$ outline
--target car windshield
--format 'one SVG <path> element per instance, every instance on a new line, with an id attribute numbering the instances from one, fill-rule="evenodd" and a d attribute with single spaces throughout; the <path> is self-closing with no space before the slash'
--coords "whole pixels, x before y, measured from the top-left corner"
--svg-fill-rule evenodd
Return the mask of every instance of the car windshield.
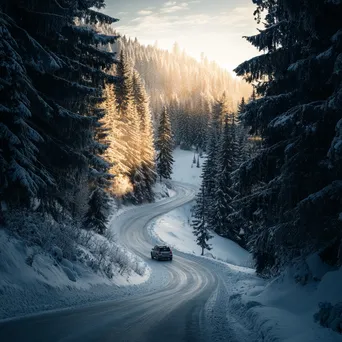
<path id="1" fill-rule="evenodd" d="M 160 247 L 160 249 L 159 247 L 160 251 L 170 251 L 170 248 L 168 247 Z"/>

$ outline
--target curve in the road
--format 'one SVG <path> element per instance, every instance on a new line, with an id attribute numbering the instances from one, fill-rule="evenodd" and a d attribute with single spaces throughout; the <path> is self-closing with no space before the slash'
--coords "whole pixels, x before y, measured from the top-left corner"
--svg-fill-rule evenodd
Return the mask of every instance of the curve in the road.
<path id="1" fill-rule="evenodd" d="M 176 183 L 177 195 L 166 200 L 135 208 L 122 214 L 113 221 L 114 229 L 122 244 L 145 261 L 152 270 L 150 282 L 153 285 L 127 299 L 112 301 L 72 310 L 48 313 L 33 317 L 25 318 L 0 324 L 0 341 L 31 342 L 79 341 L 120 342 L 170 342 L 187 341 L 192 342 L 231 341 L 253 341 L 252 336 L 241 329 L 237 329 L 234 321 L 227 316 L 226 304 L 229 290 L 219 271 L 213 267 L 212 261 L 176 252 L 173 262 L 158 262 L 150 259 L 150 250 L 154 242 L 152 237 L 148 234 L 147 227 L 151 220 L 193 200 L 197 189 L 193 186 Z"/>

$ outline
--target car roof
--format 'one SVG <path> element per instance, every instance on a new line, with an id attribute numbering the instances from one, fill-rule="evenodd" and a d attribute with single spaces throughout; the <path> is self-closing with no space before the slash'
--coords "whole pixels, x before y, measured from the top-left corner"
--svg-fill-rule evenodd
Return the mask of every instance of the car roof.
<path id="1" fill-rule="evenodd" d="M 159 248 L 168 247 L 169 249 L 169 246 L 165 245 L 157 245 L 155 246 Z"/>

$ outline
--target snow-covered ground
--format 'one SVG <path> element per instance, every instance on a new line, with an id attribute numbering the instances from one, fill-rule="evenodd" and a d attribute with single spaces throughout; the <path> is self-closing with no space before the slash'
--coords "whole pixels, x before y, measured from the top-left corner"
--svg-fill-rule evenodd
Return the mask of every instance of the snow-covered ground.
<path id="1" fill-rule="evenodd" d="M 342 301 L 342 269 L 335 270 L 323 264 L 317 256 L 310 257 L 306 262 L 306 266 L 300 269 L 290 269 L 279 277 L 270 281 L 266 281 L 257 277 L 252 269 L 236 268 L 231 265 L 250 267 L 252 259 L 249 253 L 231 241 L 222 238 L 214 234 L 214 238 L 210 241 L 212 245 L 212 250 L 206 253 L 206 257 L 201 257 L 209 261 L 212 258 L 226 262 L 226 268 L 231 271 L 227 274 L 227 284 L 232 283 L 231 277 L 235 277 L 234 287 L 229 287 L 229 304 L 226 309 L 226 314 L 232 311 L 246 329 L 254 331 L 261 341 L 316 342 L 320 341 L 329 342 L 342 341 L 342 336 L 330 329 L 324 328 L 314 321 L 314 316 L 319 310 L 319 302 L 329 302 L 334 305 Z M 152 235 L 160 242 L 166 243 L 177 250 L 194 255 L 199 255 L 201 251 L 196 244 L 189 225 L 190 207 L 186 205 L 173 211 L 154 221 L 149 228 Z M 341 311 L 337 311 L 330 314 L 325 312 L 321 315 L 322 319 L 328 322 L 329 326 L 338 326 L 342 332 L 342 320 Z M 302 284 L 302 280 L 306 280 L 306 285 Z M 217 268 L 212 266 L 213 271 Z"/>
<path id="2" fill-rule="evenodd" d="M 172 180 L 188 184 L 197 185 L 199 186 L 201 182 L 201 178 L 200 178 L 202 170 L 202 165 L 205 159 L 203 158 L 199 158 L 200 162 L 200 166 L 198 169 L 196 163 L 193 163 L 194 152 L 182 150 L 179 147 L 175 149 L 173 156 L 175 161 L 173 167 Z M 196 162 L 198 155 L 196 152 Z"/>
<path id="3" fill-rule="evenodd" d="M 96 301 L 100 301 L 124 297 L 126 294 L 130 295 L 133 287 L 146 282 L 150 277 L 150 270 L 142 260 L 122 246 L 116 237 L 112 228 L 120 216 L 131 210 L 134 210 L 134 205 L 114 208 L 108 224 L 110 228 L 106 238 L 96 234 L 85 236 L 86 243 L 77 247 L 77 255 L 72 261 L 63 257 L 63 251 L 56 247 L 52 248 L 54 253 L 49 253 L 37 246 L 32 247 L 30 243 L 18 237 L 11 235 L 5 230 L 0 227 L 0 319 L 24 315 L 42 311 L 82 305 Z M 176 192 L 157 182 L 154 188 L 157 203 L 166 198 L 175 196 Z M 108 270 L 100 268 L 97 264 L 102 257 L 106 257 L 108 261 Z M 112 277 L 106 276 L 108 272 L 112 272 Z M 41 234 L 47 234 L 50 232 L 46 231 Z"/>
<path id="4" fill-rule="evenodd" d="M 314 316 L 319 310 L 319 303 L 329 302 L 334 305 L 342 301 L 341 287 L 342 283 L 342 270 L 331 270 L 327 272 L 327 268 L 316 257 L 314 263 L 309 260 L 310 267 L 304 270 L 289 269 L 280 276 L 267 283 L 257 278 L 238 282 L 237 284 L 241 289 L 240 293 L 237 293 L 230 298 L 231 308 L 242 317 L 242 322 L 248 326 L 252 326 L 254 330 L 259 331 L 264 337 L 263 341 L 316 342 L 320 341 L 329 342 L 342 341 L 342 335 L 328 328 L 324 328 L 314 320 Z M 342 322 L 341 311 L 331 311 L 321 313 L 320 318 L 327 322 L 329 327 L 335 327 L 337 332 L 342 330 Z M 325 273 L 320 280 L 313 280 L 312 277 L 317 269 L 325 269 Z M 307 278 L 305 286 L 300 283 Z"/>
<path id="5" fill-rule="evenodd" d="M 198 255 L 201 255 L 201 248 L 196 243 L 190 224 L 192 204 L 188 204 L 169 213 L 154 221 L 149 228 L 153 236 L 182 252 Z M 212 248 L 211 250 L 205 252 L 205 257 L 211 258 L 223 261 L 234 265 L 248 267 L 253 267 L 252 255 L 235 243 L 230 240 L 221 237 L 212 232 L 213 238 L 209 241 Z"/>
<path id="6" fill-rule="evenodd" d="M 211 262 L 225 261 L 227 270 L 231 269 L 229 276 L 235 277 L 235 285 L 229 289 L 230 295 L 226 313 L 233 312 L 239 320 L 239 324 L 243 325 L 249 330 L 254 331 L 259 341 L 318 342 L 318 341 L 331 342 L 342 341 L 342 306 L 338 307 L 322 310 L 318 318 L 330 328 L 324 328 L 315 321 L 314 317 L 322 303 L 328 302 L 333 306 L 342 302 L 342 269 L 334 269 L 322 263 L 317 255 L 313 255 L 306 260 L 302 260 L 299 268 L 294 266 L 275 279 L 267 281 L 257 277 L 252 269 L 241 269 L 243 276 L 239 273 L 234 274 L 235 269 L 232 265 L 252 267 L 252 259 L 250 254 L 233 242 L 213 234 L 214 238 L 210 241 L 212 248 L 203 259 L 217 259 Z M 188 204 L 169 213 L 151 223 L 149 230 L 150 234 L 159 242 L 163 242 L 182 252 L 194 255 L 199 255 L 201 250 L 196 244 L 190 225 L 192 204 Z M 199 187 L 200 183 L 201 168 L 191 167 L 193 156 L 193 152 L 176 149 L 173 180 L 190 183 Z M 227 284 L 231 283 L 231 279 L 227 280 Z"/>
<path id="7" fill-rule="evenodd" d="M 0 319 L 24 315 L 41 311 L 86 304 L 98 300 L 113 299 L 116 292 L 124 285 L 136 285 L 146 281 L 149 277 L 149 269 L 142 263 L 138 265 L 139 261 L 136 257 L 118 245 L 112 245 L 116 253 L 115 258 L 122 258 L 122 266 L 113 263 L 113 278 L 109 278 L 101 271 L 94 271 L 97 266 L 95 256 L 95 251 L 79 246 L 78 260 L 71 261 L 64 258 L 56 247 L 56 254 L 52 255 L 37 247 L 30 247 L 22 240 L 9 235 L 5 230 L 0 228 Z M 102 248 L 95 245 L 102 246 L 105 240 L 95 236 L 93 241 L 94 248 Z M 142 270 L 138 274 L 131 267 Z"/>
<path id="8" fill-rule="evenodd" d="M 157 203 L 141 207 L 123 207 L 116 211 L 111 218 L 109 232 L 119 233 L 125 243 L 112 242 L 121 257 L 121 265 L 132 265 L 124 271 L 117 265 L 112 279 L 106 278 L 102 272 L 95 272 L 83 262 L 76 259 L 72 261 L 63 258 L 57 248 L 54 256 L 28 246 L 23 242 L 0 228 L 0 319 L 48 310 L 91 304 L 95 302 L 131 298 L 134 304 L 136 295 L 141 301 L 149 292 L 157 295 L 173 283 L 172 291 L 176 291 L 178 286 L 198 291 L 202 286 L 192 282 L 187 283 L 187 279 L 196 279 L 203 285 L 216 283 L 212 280 L 217 278 L 217 287 L 209 296 L 205 308 L 208 341 L 238 341 L 248 342 L 271 341 L 306 342 L 342 342 L 342 335 L 321 326 L 314 321 L 314 316 L 319 310 L 319 302 L 329 302 L 334 305 L 342 301 L 342 270 L 333 269 L 322 263 L 316 254 L 301 263 L 301 268 L 288 270 L 279 277 L 270 281 L 258 278 L 253 270 L 251 255 L 233 242 L 215 235 L 211 242 L 213 249 L 202 258 L 190 226 L 191 203 L 182 206 L 182 196 L 178 196 L 174 205 L 171 198 L 163 201 L 159 198 Z M 193 152 L 176 149 L 173 180 L 190 184 L 189 188 L 183 187 L 184 195 L 191 199 L 190 192 L 199 187 L 201 170 L 192 164 Z M 163 241 L 173 246 L 176 251 L 173 264 L 159 263 L 150 260 L 148 255 L 151 242 L 140 228 L 156 215 L 167 212 L 167 208 L 175 209 L 155 219 L 148 228 L 153 240 Z M 325 305 L 318 319 L 336 330 L 342 329 L 340 309 Z M 156 191 L 171 197 L 176 194 L 157 184 Z M 82 253 L 83 257 L 91 256 L 92 251 L 84 249 Z M 94 237 L 94 245 L 102 243 L 101 237 Z M 135 253 L 129 252 L 127 246 Z M 136 274 L 133 269 L 140 270 Z"/>
<path id="9" fill-rule="evenodd" d="M 158 181 L 156 181 L 158 182 L 154 185 L 153 190 L 155 194 L 155 202 L 161 201 L 162 200 L 167 197 L 172 197 L 176 195 L 176 192 L 170 187 L 172 186 L 167 187 L 165 184 Z"/>

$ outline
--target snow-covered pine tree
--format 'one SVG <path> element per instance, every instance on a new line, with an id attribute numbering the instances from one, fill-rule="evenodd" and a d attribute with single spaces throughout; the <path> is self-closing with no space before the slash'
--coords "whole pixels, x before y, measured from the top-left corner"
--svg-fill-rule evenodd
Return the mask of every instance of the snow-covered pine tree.
<path id="1" fill-rule="evenodd" d="M 33 91 L 32 84 L 25 66 L 25 60 L 21 56 L 25 47 L 29 51 L 33 44 L 29 36 L 20 38 L 23 32 L 7 14 L 1 12 L 0 21 L 2 36 L 0 40 L 0 49 L 2 53 L 0 68 L 1 77 L 0 82 L 0 196 L 0 209 L 13 206 L 30 205 L 30 200 L 36 197 L 47 188 L 55 186 L 55 181 L 44 165 L 40 164 L 38 159 L 39 147 L 43 140 L 37 129 L 30 121 L 33 115 L 34 108 L 31 103 L 36 103 L 36 107 L 44 111 L 48 115 L 52 110 L 43 99 L 41 99 L 37 91 Z M 41 69 L 48 73 L 62 66 L 52 56 L 46 52 L 37 43 L 36 50 L 31 52 L 32 59 L 34 54 L 45 57 L 46 63 L 41 63 Z"/>
<path id="2" fill-rule="evenodd" d="M 234 129 L 235 131 L 235 124 L 233 114 L 226 116 L 222 135 L 219 146 L 219 151 L 217 155 L 216 182 L 214 198 L 211 215 L 214 217 L 213 223 L 214 229 L 219 235 L 226 237 L 236 242 L 241 243 L 241 238 L 239 234 L 239 228 L 235 226 L 232 217 L 235 210 L 232 203 L 237 194 L 233 187 L 233 183 L 232 174 L 236 167 L 236 147 Z"/>
<path id="3" fill-rule="evenodd" d="M 181 113 L 180 104 L 178 99 L 175 95 L 171 100 L 169 106 L 168 105 L 168 110 L 170 114 L 170 119 L 172 131 L 173 141 L 174 139 L 174 143 L 177 147 L 179 145 L 181 141 L 181 137 L 180 135 L 181 131 L 180 127 Z"/>
<path id="4" fill-rule="evenodd" d="M 155 154 L 153 132 L 151 112 L 150 112 L 148 96 L 139 74 L 134 70 L 133 77 L 133 86 L 134 100 L 140 122 L 139 133 L 141 141 L 140 148 L 140 159 L 141 157 L 140 171 L 142 175 L 142 182 L 139 184 L 135 184 L 134 193 L 135 198 L 139 199 L 139 202 L 148 201 L 153 201 L 154 197 L 153 188 L 157 178 L 155 162 Z"/>
<path id="5" fill-rule="evenodd" d="M 104 120 L 107 113 L 104 109 L 99 106 L 91 111 L 93 117 L 96 118 L 98 123 L 94 130 L 94 135 L 93 154 L 89 161 L 89 168 L 90 168 L 88 185 L 90 194 L 88 205 L 88 210 L 84 222 L 87 229 L 91 229 L 101 234 L 103 234 L 106 228 L 108 205 L 109 198 L 107 193 L 111 187 L 111 182 L 114 176 L 109 173 L 111 165 L 106 159 L 107 151 L 110 145 L 109 135 L 110 133 L 110 126 L 106 120 Z"/>
<path id="6" fill-rule="evenodd" d="M 106 230 L 107 216 L 107 212 L 109 209 L 108 195 L 103 189 L 99 187 L 95 187 L 92 192 L 90 196 L 88 206 L 89 204 L 89 209 L 85 215 L 84 222 L 86 229 L 92 230 L 100 234 L 104 234 Z"/>
<path id="7" fill-rule="evenodd" d="M 180 148 L 186 150 L 191 150 L 193 140 L 193 128 L 191 124 L 191 117 L 190 104 L 188 103 L 183 110 L 182 109 L 181 116 L 179 122 L 179 130 L 180 144 Z"/>
<path id="8" fill-rule="evenodd" d="M 164 109 L 160 117 L 160 121 L 158 129 L 156 145 L 157 153 L 157 160 L 156 158 L 157 166 L 157 170 L 160 180 L 165 179 L 171 179 L 172 170 L 172 166 L 174 161 L 172 154 L 172 147 L 173 147 L 171 126 L 168 113 L 165 106 Z"/>
<path id="9" fill-rule="evenodd" d="M 206 220 L 206 208 L 207 202 L 205 196 L 205 192 L 203 187 L 201 187 L 196 199 L 196 203 L 194 207 L 193 215 L 191 223 L 193 230 L 193 234 L 197 237 L 196 241 L 197 245 L 201 247 L 202 250 L 200 255 L 204 255 L 204 249 L 211 250 L 211 246 L 207 242 L 213 237 L 210 233 Z"/>
<path id="10" fill-rule="evenodd" d="M 263 97 L 255 100 L 246 106 L 245 123 L 252 127 L 253 134 L 262 134 L 264 147 L 257 156 L 241 168 L 245 195 L 245 216 L 254 228 L 250 244 L 260 273 L 278 271 L 296 256 L 305 257 L 308 253 L 330 247 L 330 263 L 338 261 L 337 241 L 341 241 L 341 223 L 340 219 L 342 191 L 340 159 L 331 156 L 340 156 L 340 133 L 342 81 L 341 64 L 342 42 L 342 5 L 341 1 L 300 0 L 295 3 L 289 0 L 280 1 L 259 1 L 257 13 L 264 9 L 268 12 L 265 23 L 265 29 L 260 31 L 256 36 L 248 37 L 248 41 L 265 53 L 241 64 L 236 70 L 237 74 L 256 84 L 257 93 Z"/>
<path id="11" fill-rule="evenodd" d="M 242 96 L 240 103 L 238 105 L 238 113 L 240 116 L 243 112 L 244 114 L 246 104 L 245 102 L 245 98 L 243 97 Z"/>
<path id="12" fill-rule="evenodd" d="M 117 105 L 118 110 L 121 123 L 121 131 L 123 134 L 123 141 L 125 142 L 126 146 L 125 164 L 129 171 L 127 175 L 129 178 L 134 190 L 135 185 L 142 181 L 143 177 L 140 167 L 141 163 L 141 137 L 139 133 L 140 125 L 140 119 L 138 116 L 137 109 L 134 100 L 133 77 L 133 70 L 128 60 L 126 53 L 122 50 L 120 54 L 120 60 L 117 66 L 117 76 L 119 76 L 121 80 L 116 89 Z M 132 192 L 133 199 L 134 201 L 134 194 Z M 132 196 L 126 196 L 127 198 Z"/>
<path id="13" fill-rule="evenodd" d="M 94 10 L 104 7 L 104 1 L 92 0 L 82 5 L 78 2 L 57 2 L 4 0 L 1 5 L 1 20 L 11 23 L 8 31 L 15 41 L 15 45 L 6 45 L 9 51 L 18 61 L 21 68 L 19 77 L 16 81 L 17 89 L 22 95 L 17 94 L 16 99 L 22 98 L 22 119 L 18 121 L 31 137 L 30 141 L 20 138 L 10 144 L 20 146 L 21 153 L 8 163 L 7 156 L 5 173 L 12 173 L 8 178 L 5 174 L 8 190 L 12 181 L 13 195 L 19 187 L 27 189 L 20 190 L 21 202 L 29 203 L 34 199 L 39 205 L 38 210 L 57 215 L 72 213 L 77 189 L 77 182 L 96 164 L 95 160 L 102 164 L 93 153 L 96 151 L 95 132 L 98 126 L 99 117 L 93 116 L 101 98 L 101 88 L 105 80 L 115 81 L 113 77 L 103 72 L 114 63 L 114 55 L 96 47 L 114 42 L 117 37 L 100 35 L 92 29 L 76 24 L 75 19 L 79 23 L 112 23 L 116 20 Z M 2 65 L 6 70 L 3 75 L 10 75 L 10 62 Z M 14 205 L 18 203 L 17 199 L 1 199 Z"/>
<path id="14" fill-rule="evenodd" d="M 202 185 L 207 208 L 205 213 L 207 222 L 210 229 L 214 230 L 216 221 L 214 204 L 215 200 L 217 171 L 217 160 L 222 129 L 224 118 L 228 113 L 228 108 L 226 99 L 226 95 L 224 92 L 220 100 L 216 101 L 213 107 L 213 111 L 209 129 L 207 147 L 206 149 L 207 153 L 207 157 L 203 164 L 202 179 Z"/>
<path id="15" fill-rule="evenodd" d="M 256 91 L 254 86 L 253 85 L 253 90 L 251 96 L 248 101 L 249 103 L 255 101 L 256 99 Z"/>
<path id="16" fill-rule="evenodd" d="M 235 115 L 236 121 L 237 147 L 238 145 L 237 158 L 237 163 L 240 165 L 246 161 L 251 157 L 253 148 L 256 144 L 248 140 L 249 136 L 248 131 L 249 133 L 249 127 L 246 127 L 243 123 L 243 116 L 245 112 L 246 107 L 246 103 L 244 97 L 243 97 L 238 105 L 237 115 Z"/>

